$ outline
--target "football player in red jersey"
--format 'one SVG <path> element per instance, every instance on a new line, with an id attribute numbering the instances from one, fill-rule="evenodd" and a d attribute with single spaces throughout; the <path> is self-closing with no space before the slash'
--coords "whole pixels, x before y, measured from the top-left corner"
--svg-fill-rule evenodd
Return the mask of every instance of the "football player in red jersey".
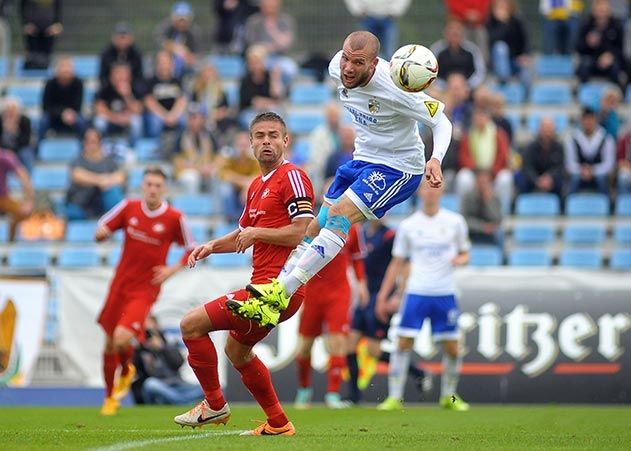
<path id="1" fill-rule="evenodd" d="M 164 199 L 166 188 L 166 175 L 159 167 L 150 167 L 145 170 L 142 185 L 142 199 L 127 199 L 119 203 L 100 219 L 95 235 L 96 242 L 106 240 L 118 229 L 124 230 L 124 241 L 122 253 L 104 306 L 97 321 L 107 334 L 103 358 L 103 367 L 106 391 L 101 415 L 115 415 L 120 407 L 120 401 L 128 393 L 135 374 L 135 369 L 131 361 L 133 354 L 132 342 L 134 338 L 140 341 L 144 340 L 144 324 L 152 306 L 158 296 L 162 283 L 186 264 L 190 251 L 194 246 L 191 233 L 181 212 L 171 207 Z M 184 246 L 188 250 L 179 262 L 171 266 L 166 265 L 167 254 L 172 242 Z M 120 365 L 121 373 L 115 385 L 115 374 Z"/>
<path id="2" fill-rule="evenodd" d="M 214 253 L 244 252 L 253 245 L 253 264 L 252 283 L 266 281 L 280 272 L 288 256 L 301 240 L 313 216 L 313 190 L 311 182 L 303 170 L 283 158 L 290 140 L 284 120 L 277 113 L 267 112 L 256 115 L 250 126 L 250 139 L 254 154 L 260 165 L 262 175 L 253 180 L 248 190 L 246 204 L 237 230 L 196 248 L 189 257 L 190 266 Z M 173 418 L 178 425 L 195 427 L 210 423 L 225 424 L 230 416 L 230 408 L 225 400 L 219 383 L 217 354 L 209 333 L 216 330 L 230 330 L 225 348 L 226 354 L 241 376 L 244 384 L 265 412 L 267 421 L 245 435 L 295 435 L 295 429 L 283 410 L 272 384 L 270 372 L 252 351 L 252 347 L 269 333 L 270 329 L 259 325 L 257 321 L 244 319 L 232 313 L 249 298 L 248 291 L 244 288 L 220 297 L 190 311 L 180 323 L 183 340 L 189 352 L 188 360 L 204 391 L 205 399 L 189 411 Z M 280 316 L 280 321 L 286 320 L 298 310 L 304 297 L 304 288 L 295 294 L 287 308 Z M 259 309 L 263 315 L 279 315 L 266 306 Z"/>

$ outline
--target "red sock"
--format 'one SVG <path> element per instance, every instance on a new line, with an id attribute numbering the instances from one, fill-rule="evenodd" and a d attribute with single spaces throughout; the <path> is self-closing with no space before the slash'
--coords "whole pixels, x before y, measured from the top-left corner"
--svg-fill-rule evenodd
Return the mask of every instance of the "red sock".
<path id="1" fill-rule="evenodd" d="M 209 336 L 205 335 L 204 337 L 184 339 L 183 340 L 189 352 L 188 359 L 189 364 L 193 370 L 205 394 L 205 397 L 211 409 L 218 410 L 222 408 L 226 402 L 220 387 L 218 372 L 218 361 L 215 348 Z"/>
<path id="2" fill-rule="evenodd" d="M 327 374 L 328 379 L 327 393 L 339 393 L 340 388 L 342 380 L 342 372 L 346 364 L 346 358 L 342 356 L 331 356 L 329 362 L 329 366 Z"/>
<path id="3" fill-rule="evenodd" d="M 105 396 L 109 398 L 112 394 L 114 386 L 115 373 L 119 363 L 119 358 L 117 353 L 109 353 L 103 352 L 103 370 L 105 386 Z"/>
<path id="4" fill-rule="evenodd" d="M 123 351 L 118 353 L 120 364 L 122 369 L 121 372 L 121 376 L 126 376 L 129 371 L 129 365 L 132 359 L 134 351 L 133 347 L 130 345 Z"/>
<path id="5" fill-rule="evenodd" d="M 241 378 L 244 384 L 265 412 L 268 424 L 273 427 L 282 427 L 289 421 L 285 414 L 276 394 L 271 380 L 271 376 L 269 371 L 256 355 L 253 360 L 241 367 L 234 367 L 241 373 Z"/>
<path id="6" fill-rule="evenodd" d="M 298 380 L 300 388 L 307 388 L 311 386 L 311 363 L 309 358 L 296 357 L 297 370 L 298 374 Z"/>

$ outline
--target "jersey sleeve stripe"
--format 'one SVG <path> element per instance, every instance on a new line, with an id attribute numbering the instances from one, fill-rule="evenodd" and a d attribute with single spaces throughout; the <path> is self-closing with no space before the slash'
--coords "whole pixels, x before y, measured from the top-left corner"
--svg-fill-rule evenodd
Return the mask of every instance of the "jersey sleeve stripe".
<path id="1" fill-rule="evenodd" d="M 195 243 L 194 236 L 193 238 L 192 232 L 184 216 L 180 216 L 179 220 L 181 231 L 184 241 L 184 245 L 186 248 L 190 248 L 194 247 Z"/>
<path id="2" fill-rule="evenodd" d="M 306 191 L 303 184 L 302 179 L 298 171 L 292 170 L 288 172 L 290 181 L 296 197 L 306 197 Z"/>
<path id="3" fill-rule="evenodd" d="M 128 203 L 127 199 L 123 199 L 106 213 L 99 219 L 98 224 L 100 226 L 106 225 L 122 212 L 124 210 Z"/>

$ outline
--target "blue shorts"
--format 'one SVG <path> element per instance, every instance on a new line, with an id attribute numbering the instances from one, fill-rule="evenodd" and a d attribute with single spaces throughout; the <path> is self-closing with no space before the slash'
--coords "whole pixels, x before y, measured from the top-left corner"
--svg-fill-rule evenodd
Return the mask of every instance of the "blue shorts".
<path id="1" fill-rule="evenodd" d="M 381 218 L 390 209 L 406 200 L 416 192 L 422 180 L 422 175 L 416 175 L 405 173 L 382 164 L 377 164 L 356 160 L 351 160 L 338 168 L 333 181 L 324 197 L 327 202 L 333 203 L 345 193 L 368 219 Z"/>
<path id="2" fill-rule="evenodd" d="M 454 340 L 459 338 L 458 325 L 458 319 L 460 312 L 454 295 L 438 296 L 427 296 L 412 294 L 406 294 L 401 312 L 401 318 L 396 335 L 408 337 L 416 337 L 422 326 L 425 319 L 429 318 L 431 322 L 432 337 L 437 341 L 446 340 Z"/>
<path id="3" fill-rule="evenodd" d="M 358 306 L 354 309 L 352 317 L 351 329 L 361 332 L 363 336 L 375 339 L 385 339 L 388 335 L 389 323 L 384 323 L 377 319 L 375 313 L 376 298 L 377 294 L 370 294 L 369 303 L 364 307 Z"/>

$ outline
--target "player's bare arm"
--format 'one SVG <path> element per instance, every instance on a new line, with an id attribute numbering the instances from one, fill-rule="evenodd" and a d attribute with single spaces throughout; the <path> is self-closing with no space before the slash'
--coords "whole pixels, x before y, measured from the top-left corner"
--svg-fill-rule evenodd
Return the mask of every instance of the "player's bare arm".
<path id="1" fill-rule="evenodd" d="M 313 218 L 304 218 L 297 218 L 293 220 L 291 224 L 277 229 L 273 228 L 248 227 L 241 231 L 237 239 L 237 252 L 243 252 L 253 245 L 255 241 L 260 241 L 265 243 L 295 248 L 302 240 L 305 235 L 307 227 Z"/>
<path id="2" fill-rule="evenodd" d="M 107 239 L 111 236 L 112 232 L 111 231 L 107 226 L 103 225 L 98 225 L 97 229 L 95 232 L 95 241 L 100 242 L 101 242 Z"/>
<path id="3" fill-rule="evenodd" d="M 189 256 L 187 262 L 189 267 L 191 268 L 195 267 L 196 262 L 205 258 L 214 253 L 231 253 L 237 251 L 236 243 L 236 239 L 240 232 L 238 229 L 217 239 L 209 241 L 202 245 L 196 247 Z"/>
<path id="4" fill-rule="evenodd" d="M 381 287 L 377 296 L 375 310 L 376 315 L 379 320 L 383 322 L 388 322 L 388 299 L 390 294 L 394 288 L 397 280 L 405 265 L 405 260 L 402 258 L 393 256 L 384 276 Z"/>
<path id="5" fill-rule="evenodd" d="M 452 265 L 455 266 L 464 266 L 468 264 L 470 259 L 470 252 L 466 251 L 462 252 L 460 252 L 452 261 Z"/>
<path id="6" fill-rule="evenodd" d="M 182 263 L 178 262 L 171 266 L 162 265 L 153 267 L 153 276 L 151 282 L 152 285 L 160 285 L 166 281 L 170 277 L 178 271 L 184 266 Z"/>

